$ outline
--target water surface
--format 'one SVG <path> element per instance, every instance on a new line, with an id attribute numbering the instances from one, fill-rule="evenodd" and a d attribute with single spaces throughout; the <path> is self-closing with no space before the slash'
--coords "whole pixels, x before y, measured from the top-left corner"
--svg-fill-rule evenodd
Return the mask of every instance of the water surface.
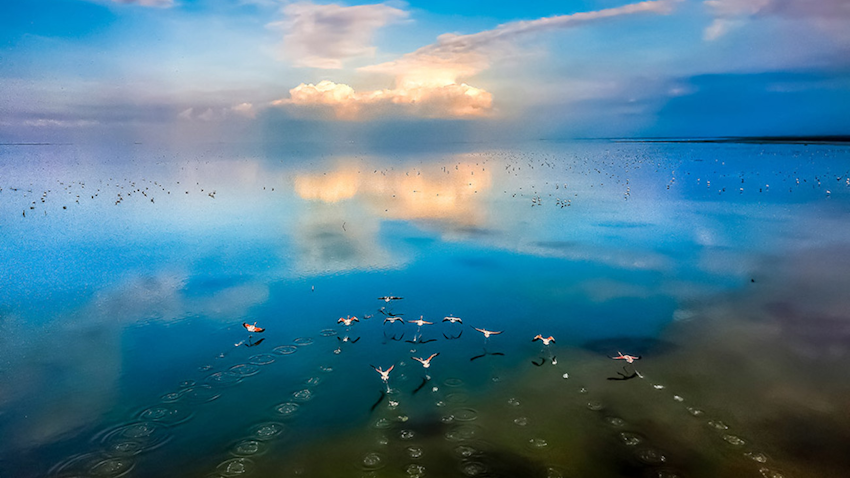
<path id="1" fill-rule="evenodd" d="M 162 146 L 0 145 L 0 465 L 3 476 L 691 476 L 845 476 L 850 465 L 843 449 L 850 435 L 847 407 L 850 312 L 850 149 L 841 145 L 665 144 L 590 142 L 481 144 L 375 152 L 351 144 L 330 150 L 212 145 L 177 150 Z M 423 325 L 384 322 L 391 315 L 434 322 Z M 372 368 L 394 366 L 386 384 Z M 642 357 L 630 364 L 610 358 L 621 353 Z M 250 334 L 241 323 L 256 323 L 267 331 Z M 438 353 L 428 369 L 414 360 Z M 531 339 L 538 334 L 557 339 L 547 346 Z M 360 318 L 349 327 L 336 322 L 347 315 Z M 487 339 L 476 328 L 503 332 Z"/>

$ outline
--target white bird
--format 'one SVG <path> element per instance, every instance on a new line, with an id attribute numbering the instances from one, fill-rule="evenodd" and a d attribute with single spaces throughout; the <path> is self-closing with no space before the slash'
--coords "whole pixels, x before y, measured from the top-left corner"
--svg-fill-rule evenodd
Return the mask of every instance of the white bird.
<path id="1" fill-rule="evenodd" d="M 380 375 L 382 380 L 385 382 L 387 382 L 389 378 L 389 373 L 393 370 L 394 366 L 394 365 L 390 366 L 386 371 L 382 370 L 382 368 L 373 366 L 372 364 L 372 368 L 376 370 Z"/>
<path id="2" fill-rule="evenodd" d="M 502 333 L 502 331 L 491 331 L 484 329 L 483 329 L 472 327 L 476 330 L 484 334 L 485 338 L 489 338 L 491 334 L 492 335 L 497 335 Z"/>
<path id="3" fill-rule="evenodd" d="M 423 359 L 415 357 L 410 357 L 413 359 L 422 363 L 423 367 L 425 368 L 429 368 L 430 366 L 430 361 L 435 357 L 439 355 L 439 353 L 434 353 L 426 359 Z"/>
<path id="4" fill-rule="evenodd" d="M 462 323 L 462 319 L 458 317 L 448 316 L 443 318 L 443 321 L 448 321 L 451 323 Z"/>
<path id="5" fill-rule="evenodd" d="M 342 323 L 347 326 L 349 326 L 354 322 L 359 322 L 359 320 L 356 316 L 352 317 L 351 316 L 347 316 L 347 318 L 340 318 L 338 319 L 338 323 Z"/>
<path id="6" fill-rule="evenodd" d="M 537 334 L 531 341 L 542 340 L 544 345 L 548 345 L 551 343 L 555 343 L 555 339 L 551 336 L 545 338 L 541 336 L 543 335 Z"/>

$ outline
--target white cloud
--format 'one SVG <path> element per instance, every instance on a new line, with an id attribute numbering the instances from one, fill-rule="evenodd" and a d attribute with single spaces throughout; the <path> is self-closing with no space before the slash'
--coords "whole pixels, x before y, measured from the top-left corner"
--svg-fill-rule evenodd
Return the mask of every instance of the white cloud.
<path id="1" fill-rule="evenodd" d="M 370 91 L 359 93 L 349 86 L 325 80 L 316 84 L 302 84 L 290 90 L 290 98 L 275 101 L 272 105 L 325 106 L 330 107 L 339 119 L 357 119 L 372 113 L 387 112 L 387 108 L 396 108 L 405 113 L 431 118 L 484 116 L 490 112 L 492 105 L 492 94 L 464 83 L 459 84 L 453 83 L 439 86 L 431 85 Z"/>
<path id="2" fill-rule="evenodd" d="M 395 105 L 412 114 L 427 117 L 475 117 L 487 115 L 492 109 L 492 94 L 461 81 L 489 68 L 492 62 L 503 57 L 506 51 L 511 51 L 516 40 L 522 37 L 616 17 L 647 13 L 668 14 L 680 0 L 657 0 L 636 3 L 610 9 L 541 18 L 536 20 L 510 22 L 489 30 L 467 35 L 447 34 L 441 35 L 434 44 L 425 46 L 394 61 L 360 68 L 362 72 L 387 74 L 395 77 L 394 88 L 357 93 L 350 86 L 325 80 L 315 85 L 303 83 L 290 91 L 290 98 L 275 101 L 274 105 L 312 105 L 332 107 L 339 118 L 353 119 L 359 116 L 365 105 Z M 297 44 L 322 45 L 319 35 L 299 33 Z M 309 56 L 318 65 L 341 65 L 330 54 Z M 317 7 L 311 4 L 297 4 L 308 11 Z M 326 44 L 333 45 L 337 42 L 332 40 Z"/>
<path id="3" fill-rule="evenodd" d="M 773 16 L 807 20 L 817 27 L 831 34 L 839 33 L 834 28 L 836 22 L 842 22 L 843 37 L 847 38 L 847 27 L 846 20 L 850 18 L 850 3 L 846 0 L 704 0 L 704 4 L 715 18 L 711 24 L 704 30 L 704 39 L 711 41 L 721 37 L 735 28 L 741 27 L 751 20 L 762 17 Z"/>
<path id="4" fill-rule="evenodd" d="M 374 55 L 375 49 L 371 44 L 374 31 L 387 24 L 408 17 L 408 12 L 383 4 L 362 5 L 347 7 L 334 4 L 326 5 L 319 5 L 307 2 L 286 5 L 282 10 L 286 17 L 283 21 L 273 23 L 269 26 L 282 29 L 285 33 L 283 41 L 283 56 L 291 60 L 298 66 L 328 69 L 340 69 L 345 61 L 353 58 Z"/>

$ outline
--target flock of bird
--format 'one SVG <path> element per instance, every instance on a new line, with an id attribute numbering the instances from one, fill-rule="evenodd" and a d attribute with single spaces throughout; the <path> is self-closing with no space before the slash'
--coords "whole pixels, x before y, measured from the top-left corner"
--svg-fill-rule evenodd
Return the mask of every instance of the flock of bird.
<path id="1" fill-rule="evenodd" d="M 383 307 L 378 311 L 385 315 L 384 324 L 406 323 L 400 315 L 387 310 Z M 386 368 L 370 365 L 379 375 L 384 384 L 388 384 L 390 375 L 394 368 L 395 363 Z M 609 358 L 616 360 L 622 360 L 631 365 L 642 356 L 627 354 L 617 351 L 617 355 Z M 412 359 L 420 363 L 426 369 L 431 368 L 431 361 L 440 355 L 438 351 L 425 358 L 411 356 Z M 355 323 L 360 322 L 359 317 L 347 315 L 348 316 L 338 318 L 337 323 L 349 328 Z M 541 341 L 545 348 L 557 342 L 552 335 L 545 337 L 541 334 L 537 334 L 530 341 Z M 486 344 L 490 337 L 501 334 L 505 331 L 490 330 L 483 328 L 471 327 L 483 335 Z M 263 333 L 266 329 L 257 325 L 257 321 L 252 324 L 243 321 L 242 326 L 250 333 Z M 422 315 L 419 319 L 406 321 L 420 328 L 426 325 L 433 325 L 435 322 L 425 321 Z M 443 318 L 441 322 L 448 322 L 452 324 L 463 324 L 462 318 L 450 315 Z M 382 296 L 377 299 L 388 303 L 403 299 L 403 297 L 393 296 Z M 253 342 L 250 335 L 248 342 L 242 341 L 234 345 L 243 345 L 252 346 L 262 341 Z M 410 343 L 427 343 L 427 341 L 420 341 L 421 337 L 418 328 L 416 338 Z M 359 338 L 351 340 L 347 335 L 343 338 L 338 337 L 341 342 L 356 342 Z M 549 359 L 553 364 L 557 364 L 557 358 L 550 353 Z M 485 355 L 504 355 L 500 353 L 488 353 L 485 348 Z M 539 366 L 545 363 L 544 359 L 540 364 L 532 360 L 533 364 Z M 629 378 L 640 375 L 636 370 Z M 470 359 L 473 360 L 484 355 L 480 355 Z M 613 377 L 612 380 L 621 380 Z M 364 318 L 371 318 L 371 315 Z"/>

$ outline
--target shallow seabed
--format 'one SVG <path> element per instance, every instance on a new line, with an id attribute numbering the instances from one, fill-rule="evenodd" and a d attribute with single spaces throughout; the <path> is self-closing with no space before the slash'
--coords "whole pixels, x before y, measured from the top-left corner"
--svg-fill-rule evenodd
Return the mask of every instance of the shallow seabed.
<path id="1" fill-rule="evenodd" d="M 220 476 L 529 477 L 844 477 L 848 474 L 850 347 L 850 148 L 839 145 L 677 144 L 586 141 L 496 145 L 476 144 L 375 152 L 349 144 L 334 148 L 209 145 L 177 150 L 163 146 L 0 145 L 0 477 Z M 393 368 L 386 381 L 372 368 Z M 255 324 L 266 331 L 249 333 L 242 323 Z M 621 354 L 640 356 L 631 363 L 613 358 Z M 501 332 L 488 338 L 475 328 Z M 538 333 L 556 342 L 531 341 Z"/>

